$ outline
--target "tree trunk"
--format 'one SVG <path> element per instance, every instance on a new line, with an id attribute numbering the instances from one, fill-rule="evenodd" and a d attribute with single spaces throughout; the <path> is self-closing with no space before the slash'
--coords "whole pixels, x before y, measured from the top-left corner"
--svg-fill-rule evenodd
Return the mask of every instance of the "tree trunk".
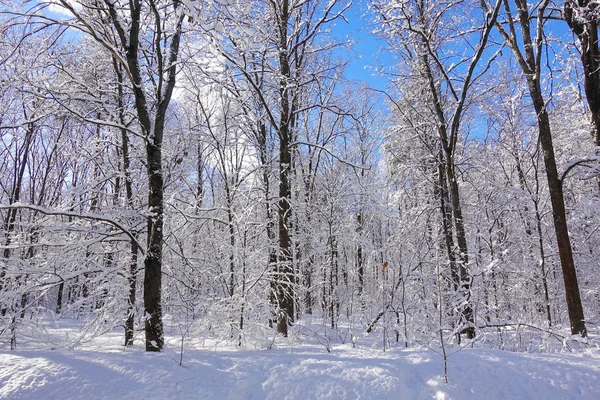
<path id="1" fill-rule="evenodd" d="M 552 208 L 554 225 L 565 287 L 566 298 L 572 334 L 578 334 L 585 338 L 587 333 L 570 240 L 567 224 L 562 182 L 559 177 L 557 169 L 549 118 L 541 87 L 541 67 L 542 49 L 544 14 L 548 5 L 548 0 L 542 2 L 537 8 L 537 27 L 535 41 L 532 39 L 530 23 L 531 19 L 527 3 L 523 0 L 515 0 L 520 26 L 521 37 L 517 38 L 514 23 L 508 1 L 504 2 L 511 34 L 506 32 L 501 24 L 496 23 L 497 28 L 510 46 L 526 78 L 530 95 L 537 117 L 540 144 L 542 149 Z M 523 53 L 519 47 L 519 43 L 523 43 Z"/>
<path id="2" fill-rule="evenodd" d="M 123 84 L 124 84 L 123 73 L 120 66 L 113 56 L 113 67 L 118 80 L 117 93 L 117 103 L 119 115 L 119 123 L 123 126 L 120 130 L 121 138 L 121 152 L 123 169 L 125 192 L 127 207 L 132 210 L 134 209 L 133 198 L 133 185 L 130 166 L 131 162 L 129 148 L 129 137 L 126 127 Z M 127 348 L 133 345 L 136 295 L 138 265 L 138 247 L 136 241 L 132 240 L 130 243 L 130 254 L 128 282 L 128 288 L 129 292 L 125 325 L 124 339 L 124 344 Z"/>
<path id="3" fill-rule="evenodd" d="M 363 226 L 362 213 L 360 209 L 356 214 L 357 229 L 356 230 L 358 242 L 356 250 L 356 254 L 358 285 L 358 293 L 359 299 L 362 295 L 364 290 L 364 264 L 363 253 L 362 240 Z M 363 303 L 361 300 L 361 304 Z"/>
<path id="4" fill-rule="evenodd" d="M 454 163 L 449 161 L 451 156 L 447 155 L 446 172 L 448 179 L 449 188 L 452 210 L 457 242 L 459 251 L 457 264 L 460 284 L 459 289 L 461 308 L 462 317 L 463 317 L 467 326 L 460 332 L 466 335 L 469 340 L 475 338 L 475 332 L 473 310 L 471 304 L 471 277 L 468 272 L 467 268 L 469 263 L 466 235 L 460 202 L 458 184 L 454 170 Z"/>
<path id="5" fill-rule="evenodd" d="M 61 313 L 63 300 L 64 286 L 64 281 L 61 281 L 58 288 L 57 301 L 55 312 L 58 316 Z"/>
<path id="6" fill-rule="evenodd" d="M 584 72 L 584 86 L 587 100 L 592 115 L 593 131 L 593 135 L 596 146 L 600 146 L 600 51 L 598 41 L 598 24 L 596 11 L 593 9 L 598 6 L 589 0 L 566 0 L 564 6 L 564 16 L 566 21 L 574 34 L 576 34 L 581 45 L 581 59 Z M 585 16 L 580 14 L 585 12 Z"/>
<path id="7" fill-rule="evenodd" d="M 162 163 L 162 152 L 160 147 L 149 142 L 146 147 L 147 151 L 147 172 L 149 180 L 148 207 L 150 214 L 147 220 L 147 250 L 144 262 L 145 271 L 144 278 L 144 299 L 146 342 L 146 351 L 160 351 L 164 343 L 162 317 L 161 292 L 162 282 L 162 257 L 164 197 L 163 188 Z"/>
<path id="8" fill-rule="evenodd" d="M 281 110 L 278 133 L 279 139 L 279 195 L 278 208 L 279 250 L 277 270 L 275 277 L 277 284 L 276 298 L 278 303 L 277 324 L 277 332 L 284 336 L 288 335 L 288 325 L 292 323 L 294 312 L 294 292 L 293 287 L 294 277 L 292 261 L 290 231 L 291 211 L 290 201 L 291 197 L 290 172 L 292 163 L 291 155 L 291 138 L 290 91 L 288 86 L 291 75 L 287 49 L 288 43 L 288 36 L 289 4 L 288 0 L 283 0 L 281 4 L 278 17 L 279 39 L 279 49 L 280 89 L 279 93 Z"/>
<path id="9" fill-rule="evenodd" d="M 231 247 L 229 257 L 229 296 L 234 297 L 235 275 L 235 231 L 234 223 L 233 206 L 229 185 L 228 182 L 225 186 L 226 192 L 227 209 L 228 223 L 229 243 Z"/>
<path id="10" fill-rule="evenodd" d="M 184 16 L 178 9 L 181 5 L 175 0 L 171 3 L 177 19 L 171 22 L 172 33 L 169 41 L 163 30 L 169 25 L 162 21 L 155 0 L 149 0 L 149 5 L 152 10 L 154 40 L 156 69 L 152 73 L 157 86 L 154 98 L 150 101 L 143 76 L 139 52 L 142 27 L 140 23 L 147 21 L 141 16 L 142 5 L 140 0 L 131 0 L 128 12 L 130 20 L 126 26 L 114 3 L 105 2 L 114 28 L 119 37 L 124 50 L 139 123 L 146 141 L 146 163 L 148 186 L 147 248 L 144 264 L 144 312 L 146 344 L 146 351 L 160 351 L 164 345 L 161 299 L 162 277 L 164 192 L 162 161 L 162 148 L 166 114 L 172 95 L 175 84 L 180 42 Z M 61 2 L 66 8 L 71 6 L 65 1 Z M 164 49 L 169 50 L 163 59 Z"/>
<path id="11" fill-rule="evenodd" d="M 125 346 L 128 347 L 133 346 L 134 332 L 135 305 L 136 301 L 137 272 L 138 251 L 136 242 L 132 240 L 131 245 L 130 258 L 131 256 L 129 267 L 130 267 L 128 279 L 129 291 L 127 312 L 127 316 L 125 326 Z"/>
<path id="12" fill-rule="evenodd" d="M 585 321 L 580 295 L 566 218 L 566 213 L 563 192 L 562 182 L 559 178 L 555 159 L 549 119 L 542 96 L 537 83 L 530 80 L 530 93 L 538 116 L 539 138 L 542 147 L 553 213 L 553 218 L 564 282 L 566 299 L 572 334 L 578 334 L 583 337 L 587 336 Z"/>

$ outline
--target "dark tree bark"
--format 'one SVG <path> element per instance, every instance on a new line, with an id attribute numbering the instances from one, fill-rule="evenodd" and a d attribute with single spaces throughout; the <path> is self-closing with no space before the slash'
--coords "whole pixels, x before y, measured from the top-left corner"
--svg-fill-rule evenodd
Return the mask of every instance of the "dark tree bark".
<path id="1" fill-rule="evenodd" d="M 592 4 L 593 2 L 589 0 L 566 0 L 564 6 L 564 17 L 572 32 L 578 37 L 581 47 L 581 58 L 584 74 L 584 86 L 587 100 L 592 115 L 593 131 L 593 135 L 596 146 L 600 146 L 600 51 L 598 41 L 598 16 L 596 8 L 598 4 Z"/>
<path id="2" fill-rule="evenodd" d="M 406 2 L 398 5 L 405 24 L 396 28 L 400 33 L 408 29 L 414 38 L 407 56 L 421 74 L 436 124 L 439 150 L 435 151 L 436 160 L 439 164 L 437 194 L 441 196 L 443 228 L 450 269 L 458 297 L 455 301 L 460 314 L 461 333 L 471 339 L 475 337 L 474 318 L 471 302 L 471 289 L 472 279 L 469 273 L 469 254 L 456 170 L 457 145 L 465 109 L 468 104 L 468 94 L 474 82 L 482 76 L 482 72 L 475 72 L 486 50 L 489 37 L 500 8 L 501 0 L 497 0 L 492 10 L 486 13 L 477 29 L 481 32 L 477 44 L 471 47 L 473 51 L 463 73 L 459 76 L 450 77 L 453 67 L 446 67 L 438 53 L 437 25 L 446 11 L 438 11 L 422 1 Z M 397 24 L 395 16 L 382 14 L 384 22 L 394 28 Z M 448 92 L 447 100 L 442 92 Z"/>
<path id="3" fill-rule="evenodd" d="M 444 245 L 448 259 L 449 268 L 452 285 L 452 290 L 456 292 L 460 284 L 460 280 L 456 263 L 456 259 L 454 251 L 454 236 L 452 228 L 452 211 L 450 205 L 448 190 L 447 179 L 444 168 L 443 155 L 440 149 L 437 156 L 437 169 L 436 184 L 434 187 L 434 192 L 440 203 L 441 221 Z"/>
<path id="4" fill-rule="evenodd" d="M 356 250 L 356 254 L 358 286 L 358 296 L 362 297 L 363 292 L 364 288 L 364 262 L 362 242 L 363 224 L 362 211 L 359 209 L 356 214 L 356 218 L 357 228 L 356 230 L 358 238 L 358 242 Z"/>
<path id="5" fill-rule="evenodd" d="M 466 326 L 462 332 L 470 339 L 475 338 L 474 318 L 473 309 L 471 305 L 471 289 L 472 279 L 467 269 L 469 262 L 469 258 L 466 234 L 460 201 L 458 184 L 455 172 L 455 168 L 454 161 L 450 162 L 450 157 L 446 156 L 446 172 L 448 179 L 452 213 L 454 219 L 454 223 L 459 253 L 457 259 L 458 269 L 458 273 L 460 285 L 458 289 L 460 296 L 460 301 L 465 303 L 462 309 L 462 314 L 465 320 Z"/>
<path id="6" fill-rule="evenodd" d="M 141 20 L 142 4 L 140 0 L 131 0 L 130 5 L 128 26 L 123 26 L 117 9 L 112 1 L 104 0 L 113 25 L 118 34 L 121 45 L 124 50 L 128 75 L 132 85 L 138 119 L 146 142 L 146 165 L 148 180 L 148 204 L 149 214 L 147 222 L 147 249 L 144 261 L 144 302 L 146 351 L 160 351 L 164 345 L 161 299 L 162 276 L 164 189 L 162 158 L 162 147 L 166 114 L 175 84 L 178 55 L 184 15 L 178 0 L 172 0 L 173 11 L 176 15 L 173 31 L 168 39 L 163 31 L 164 24 L 156 3 L 152 0 L 148 2 L 154 19 L 153 24 L 157 74 L 155 98 L 151 100 L 147 98 L 144 80 L 142 76 L 142 62 L 140 53 Z M 163 50 L 169 48 L 168 59 L 163 59 Z M 153 116 L 150 110 L 155 101 L 155 111 Z M 169 41 L 168 45 L 164 42 Z"/>
<path id="7" fill-rule="evenodd" d="M 64 285 L 64 281 L 61 281 L 58 288 L 57 301 L 55 312 L 57 315 L 61 313 L 63 301 Z"/>
<path id="8" fill-rule="evenodd" d="M 127 316 L 125 324 L 125 346 L 129 347 L 133 345 L 134 335 L 134 326 L 135 310 L 136 294 L 138 265 L 138 247 L 135 241 L 131 241 L 130 247 L 131 247 L 130 253 L 129 270 L 128 280 L 129 290 L 127 312 Z"/>
<path id="9" fill-rule="evenodd" d="M 458 185 L 455 172 L 455 161 L 456 143 L 459 131 L 459 121 L 462 115 L 462 107 L 458 107 L 455 111 L 450 132 L 448 132 L 448 125 L 439 93 L 438 87 L 435 82 L 434 75 L 428 55 L 422 55 L 425 75 L 428 82 L 437 119 L 437 127 L 440 144 L 440 149 L 437 156 L 439 185 L 437 191 L 440 196 L 442 217 L 442 226 L 444 233 L 444 239 L 448 257 L 451 275 L 453 279 L 454 289 L 459 296 L 454 302 L 462 305 L 456 308 L 460 310 L 461 325 L 467 325 L 461 332 L 471 339 L 475 337 L 474 320 L 473 310 L 470 304 L 470 297 L 471 279 L 467 270 L 468 260 L 468 249 Z M 454 235 L 458 245 L 458 254 L 455 253 Z M 464 93 L 469 86 L 465 85 Z"/>
<path id="10" fill-rule="evenodd" d="M 289 62 L 288 43 L 288 26 L 290 17 L 289 0 L 283 0 L 277 10 L 277 23 L 279 31 L 279 59 L 280 87 L 279 92 L 280 108 L 279 124 L 277 132 L 279 139 L 279 191 L 278 214 L 279 250 L 276 276 L 277 284 L 276 296 L 278 305 L 277 320 L 277 332 L 284 336 L 288 335 L 288 327 L 292 322 L 294 315 L 294 293 L 293 289 L 294 275 L 292 260 L 290 231 L 291 213 L 291 193 L 290 174 L 292 162 L 291 139 L 292 141 L 291 122 L 292 116 L 291 110 L 292 102 L 289 97 L 293 95 L 289 87 L 291 80 L 291 71 Z"/>
<path id="11" fill-rule="evenodd" d="M 124 80 L 122 68 L 113 55 L 113 65 L 117 79 L 117 102 L 121 139 L 120 153 L 121 152 L 126 202 L 129 209 L 133 210 L 133 184 L 131 174 L 131 163 L 129 147 L 129 136 L 126 128 L 127 124 L 125 117 L 124 90 L 123 91 Z M 127 312 L 125 324 L 124 341 L 125 346 L 129 347 L 133 345 L 134 333 L 134 326 L 136 295 L 138 265 L 138 248 L 136 240 L 130 240 L 130 255 L 128 277 L 128 287 L 129 291 L 128 298 Z"/>
<path id="12" fill-rule="evenodd" d="M 512 50 L 525 76 L 533 106 L 536 111 L 539 134 L 539 142 L 542 149 L 553 214 L 553 218 L 565 288 L 566 299 L 572 334 L 578 334 L 585 337 L 587 333 L 568 229 L 562 183 L 559 177 L 555 157 L 550 122 L 541 86 L 541 64 L 543 44 L 543 38 L 542 31 L 545 18 L 544 14 L 550 0 L 545 0 L 537 7 L 537 25 L 535 39 L 532 38 L 530 22 L 532 20 L 526 0 L 515 0 L 521 36 L 517 37 L 516 25 L 508 0 L 504 0 L 504 5 L 509 32 L 508 33 L 500 23 L 496 23 L 496 27 Z M 523 51 L 520 47 L 519 43 L 523 43 Z"/>
<path id="13" fill-rule="evenodd" d="M 562 182 L 558 176 L 550 127 L 550 123 L 543 99 L 539 87 L 539 80 L 530 84 L 530 93 L 538 116 L 539 138 L 543 152 L 547 178 L 553 213 L 553 218 L 563 275 L 568 310 L 572 334 L 579 334 L 584 337 L 587 335 L 583 310 L 580 295 L 567 224 Z M 531 86 L 536 85 L 536 90 Z"/>
<path id="14" fill-rule="evenodd" d="M 265 53 L 260 55 L 259 68 L 250 70 L 245 50 L 235 48 L 236 54 L 227 49 L 222 49 L 221 54 L 239 70 L 252 87 L 256 95 L 256 99 L 265 113 L 261 118 L 265 118 L 276 133 L 279 144 L 279 175 L 276 212 L 273 208 L 273 219 L 268 218 L 267 234 L 272 233 L 275 245 L 273 254 L 269 250 L 269 262 L 272 266 L 271 271 L 271 300 L 276 309 L 277 329 L 278 333 L 286 336 L 295 315 L 295 285 L 299 283 L 293 262 L 292 233 L 292 211 L 291 202 L 292 192 L 293 150 L 298 145 L 294 141 L 295 124 L 300 110 L 299 103 L 301 87 L 308 84 L 304 76 L 308 53 L 316 54 L 315 46 L 311 46 L 315 37 L 319 35 L 323 26 L 338 18 L 348 6 L 337 12 L 332 11 L 337 1 L 331 1 L 327 3 L 314 0 L 291 4 L 289 0 L 264 2 L 270 17 L 273 25 L 273 35 L 264 38 L 277 48 L 276 58 L 269 59 L 270 54 Z M 275 93 L 267 93 L 268 87 L 262 86 L 262 72 L 270 73 L 268 65 L 276 65 L 275 76 L 278 86 Z M 264 175 L 267 205 L 270 202 L 268 187 L 268 176 Z M 313 74 L 308 81 L 317 78 L 319 74 Z M 232 45 L 236 48 L 236 41 L 232 39 Z M 275 211 L 278 219 L 275 225 Z M 278 257 L 275 262 L 272 255 Z M 265 165 L 265 158 L 260 163 Z M 267 206 L 267 214 L 271 212 Z"/>

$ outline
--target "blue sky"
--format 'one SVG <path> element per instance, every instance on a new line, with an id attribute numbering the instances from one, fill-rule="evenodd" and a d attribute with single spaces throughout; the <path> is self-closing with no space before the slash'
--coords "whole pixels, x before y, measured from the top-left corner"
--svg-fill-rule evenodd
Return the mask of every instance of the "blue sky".
<path id="1" fill-rule="evenodd" d="M 346 70 L 346 78 L 350 80 L 363 81 L 375 88 L 382 90 L 386 88 L 387 84 L 387 79 L 381 76 L 376 76 L 375 67 L 379 64 L 390 60 L 390 55 L 385 53 L 385 42 L 372 33 L 373 28 L 367 5 L 369 0 L 355 0 L 350 8 L 344 14 L 349 23 L 339 20 L 332 29 L 332 34 L 339 39 L 349 39 L 355 42 L 352 51 L 343 53 L 342 58 L 350 60 Z"/>

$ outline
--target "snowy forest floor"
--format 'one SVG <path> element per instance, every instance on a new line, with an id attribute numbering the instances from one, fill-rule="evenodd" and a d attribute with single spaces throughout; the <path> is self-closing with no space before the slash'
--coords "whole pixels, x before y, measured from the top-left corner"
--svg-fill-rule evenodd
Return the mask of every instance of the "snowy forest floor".
<path id="1" fill-rule="evenodd" d="M 373 346 L 342 344 L 331 344 L 329 353 L 319 340 L 306 340 L 301 344 L 279 338 L 271 350 L 239 350 L 221 345 L 197 344 L 186 350 L 180 367 L 176 336 L 168 338 L 169 345 L 163 353 L 145 353 L 140 340 L 131 348 L 121 347 L 122 335 L 115 330 L 69 349 L 64 347 L 52 349 L 35 342 L 23 344 L 17 351 L 0 350 L 0 398 L 15 399 L 300 399 L 561 399 L 597 399 L 600 394 L 600 351 L 595 345 L 576 352 L 521 353 L 481 348 L 448 348 L 448 384 L 444 383 L 443 358 L 435 349 L 417 348 L 408 349 L 392 348 L 385 351 L 373 341 Z M 73 338 L 77 333 L 74 326 L 65 325 L 53 331 L 53 335 Z"/>

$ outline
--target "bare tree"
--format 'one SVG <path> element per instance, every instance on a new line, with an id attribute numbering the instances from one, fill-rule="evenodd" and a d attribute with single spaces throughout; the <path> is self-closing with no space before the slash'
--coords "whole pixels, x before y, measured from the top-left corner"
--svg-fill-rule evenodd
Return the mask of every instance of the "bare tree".
<path id="1" fill-rule="evenodd" d="M 293 261 L 292 224 L 294 220 L 292 206 L 292 174 L 297 123 L 301 113 L 318 105 L 302 104 L 302 95 L 307 85 L 313 82 L 323 71 L 307 74 L 307 64 L 314 60 L 317 54 L 332 47 L 329 43 L 320 44 L 316 41 L 324 26 L 340 17 L 350 4 L 336 1 L 325 2 L 317 0 L 306 1 L 285 0 L 281 1 L 256 1 L 252 12 L 260 12 L 267 20 L 263 26 L 256 24 L 251 28 L 246 26 L 247 21 L 240 21 L 238 16 L 230 16 L 228 10 L 222 11 L 235 28 L 229 33 L 229 43 L 220 46 L 221 55 L 242 74 L 254 91 L 263 113 L 257 135 L 263 158 L 267 125 L 273 129 L 279 142 L 279 172 L 278 176 L 277 229 L 273 229 L 272 235 L 278 238 L 277 262 L 273 267 L 273 300 L 277 309 L 277 332 L 286 336 L 295 314 L 294 286 L 296 281 Z M 248 57 L 248 53 L 260 56 L 261 51 L 256 49 L 258 41 L 264 49 L 264 59 Z M 248 29 L 256 33 L 256 37 L 248 37 Z"/>
<path id="2" fill-rule="evenodd" d="M 472 278 L 469 274 L 469 254 L 464 220 L 460 197 L 456 163 L 457 151 L 463 118 L 471 98 L 470 94 L 476 81 L 483 76 L 495 58 L 494 54 L 484 57 L 488 48 L 488 40 L 502 2 L 497 1 L 490 12 L 480 15 L 475 26 L 461 26 L 458 14 L 463 10 L 460 5 L 450 2 L 441 7 L 435 2 L 419 0 L 406 2 L 392 1 L 374 2 L 383 25 L 382 33 L 408 63 L 412 71 L 422 83 L 421 89 L 433 112 L 439 142 L 436 153 L 438 167 L 436 189 L 439 198 L 446 249 L 455 289 L 459 294 L 456 304 L 462 316 L 462 332 L 469 338 L 475 338 L 474 316 L 470 298 Z M 453 58 L 443 53 L 450 49 L 443 47 L 445 42 L 455 43 L 457 39 L 470 49 L 469 55 Z M 462 31 L 477 32 L 473 37 L 462 34 Z M 455 31 L 438 32 L 442 29 L 455 29 Z M 471 17 L 466 23 L 473 24 Z M 446 20 L 455 22 L 442 24 Z"/>
<path id="3" fill-rule="evenodd" d="M 180 42 L 182 37 L 185 8 L 178 0 L 167 1 L 151 0 L 147 3 L 137 0 L 126 2 L 108 0 L 98 1 L 77 1 L 77 8 L 73 2 L 61 0 L 61 4 L 74 18 L 68 23 L 81 32 L 90 36 L 113 56 L 123 68 L 133 91 L 138 119 L 146 145 L 146 162 L 148 186 L 147 250 L 144 262 L 144 313 L 147 351 L 160 351 L 164 344 L 161 300 L 164 197 L 164 185 L 162 159 L 162 148 L 166 115 L 175 85 Z"/>
<path id="4" fill-rule="evenodd" d="M 588 0 L 566 0 L 564 4 L 564 17 L 571 30 L 579 39 L 582 65 L 584 74 L 584 86 L 588 104 L 592 115 L 593 131 L 594 142 L 596 146 L 600 146 L 600 52 L 598 40 L 598 24 L 599 16 L 596 2 Z"/>
<path id="5" fill-rule="evenodd" d="M 539 141 L 542 149 L 552 208 L 554 225 L 563 275 L 567 305 L 572 335 L 578 334 L 585 337 L 587 333 L 574 260 L 567 223 L 562 181 L 559 176 L 556 161 L 549 116 L 542 86 L 542 60 L 544 56 L 544 35 L 543 31 L 549 0 L 545 0 L 531 9 L 526 0 L 515 0 L 514 3 L 504 0 L 504 12 L 502 21 L 497 21 L 495 25 L 507 44 L 511 49 L 526 79 L 532 103 L 536 113 L 539 133 Z M 513 10 L 513 3 L 516 10 L 516 15 Z M 533 27 L 532 21 L 537 21 Z"/>

